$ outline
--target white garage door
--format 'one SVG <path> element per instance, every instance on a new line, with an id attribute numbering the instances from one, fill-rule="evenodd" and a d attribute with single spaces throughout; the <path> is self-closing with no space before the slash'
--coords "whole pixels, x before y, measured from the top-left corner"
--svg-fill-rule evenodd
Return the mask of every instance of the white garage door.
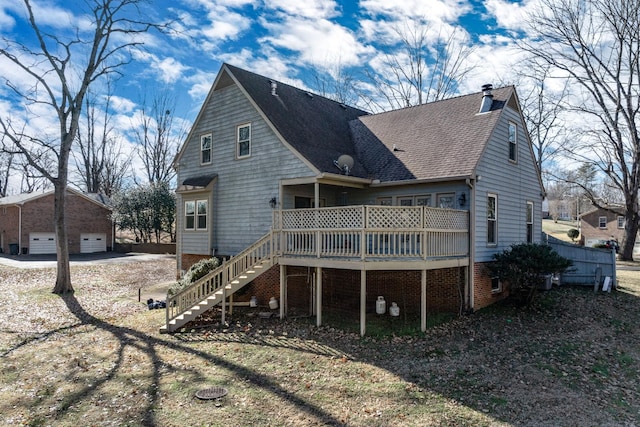
<path id="1" fill-rule="evenodd" d="M 102 233 L 83 233 L 80 237 L 81 242 L 80 249 L 81 253 L 106 252 L 107 245 L 106 244 L 106 234 Z"/>
<path id="2" fill-rule="evenodd" d="M 29 254 L 56 254 L 56 246 L 55 233 L 47 233 L 39 232 L 37 233 L 30 233 L 29 238 Z"/>

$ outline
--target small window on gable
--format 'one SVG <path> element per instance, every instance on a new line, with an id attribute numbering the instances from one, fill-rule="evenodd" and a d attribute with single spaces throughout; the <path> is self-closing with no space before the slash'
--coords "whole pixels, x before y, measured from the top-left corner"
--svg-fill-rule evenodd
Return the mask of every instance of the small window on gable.
<path id="1" fill-rule="evenodd" d="M 237 158 L 243 158 L 251 156 L 251 124 L 245 124 L 237 127 Z"/>
<path id="2" fill-rule="evenodd" d="M 608 228 L 607 227 L 607 217 L 605 216 L 600 216 L 599 219 L 599 228 L 604 229 Z"/>
<path id="3" fill-rule="evenodd" d="M 508 140 L 509 160 L 513 162 L 517 162 L 517 126 L 514 122 L 509 122 L 508 129 Z"/>
<path id="4" fill-rule="evenodd" d="M 212 145 L 212 136 L 213 135 L 210 134 L 201 136 L 201 164 L 207 164 L 211 163 Z"/>
<path id="5" fill-rule="evenodd" d="M 625 227 L 625 222 L 626 224 L 625 217 L 623 216 L 618 216 L 617 219 L 617 227 L 620 229 L 624 229 Z"/>

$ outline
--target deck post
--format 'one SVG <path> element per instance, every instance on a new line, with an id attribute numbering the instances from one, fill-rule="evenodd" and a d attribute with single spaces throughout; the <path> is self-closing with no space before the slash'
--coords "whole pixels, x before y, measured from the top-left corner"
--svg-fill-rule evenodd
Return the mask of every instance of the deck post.
<path id="1" fill-rule="evenodd" d="M 366 332 L 366 270 L 362 268 L 361 272 L 360 295 L 360 332 L 361 336 L 364 336 Z"/>
<path id="2" fill-rule="evenodd" d="M 421 328 L 422 332 L 425 332 L 427 327 L 427 303 L 426 280 L 426 275 L 427 271 L 422 269 L 421 274 Z"/>
<path id="3" fill-rule="evenodd" d="M 286 268 L 284 265 L 280 265 L 280 319 L 284 319 L 286 312 L 285 307 L 286 309 L 287 280 L 286 275 Z"/>
<path id="4" fill-rule="evenodd" d="M 316 324 L 318 327 L 322 325 L 322 267 L 317 267 L 316 270 Z"/>

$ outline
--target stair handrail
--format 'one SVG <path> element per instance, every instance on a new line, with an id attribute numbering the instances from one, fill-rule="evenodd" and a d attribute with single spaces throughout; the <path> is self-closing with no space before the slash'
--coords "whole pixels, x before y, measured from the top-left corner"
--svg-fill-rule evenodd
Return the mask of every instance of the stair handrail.
<path id="1" fill-rule="evenodd" d="M 257 264 L 267 259 L 273 260 L 275 256 L 273 241 L 273 232 L 269 232 L 244 250 L 231 258 L 222 262 L 224 263 L 173 296 L 167 294 L 166 305 L 166 326 L 169 322 L 187 311 L 197 304 L 229 284 Z"/>

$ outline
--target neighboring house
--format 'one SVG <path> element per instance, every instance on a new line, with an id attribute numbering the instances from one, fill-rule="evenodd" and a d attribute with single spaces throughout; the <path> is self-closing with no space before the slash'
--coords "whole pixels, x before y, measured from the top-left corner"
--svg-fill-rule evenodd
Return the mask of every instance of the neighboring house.
<path id="1" fill-rule="evenodd" d="M 44 192 L 28 193 L 0 198 L 0 247 L 4 253 L 39 254 L 56 254 L 54 215 L 54 190 Z M 70 254 L 108 251 L 112 250 L 112 231 L 111 210 L 107 205 L 107 200 L 99 195 L 93 194 L 86 194 L 69 188 L 66 200 L 66 223 Z"/>
<path id="2" fill-rule="evenodd" d="M 608 210 L 597 208 L 591 210 L 585 213 L 580 216 L 580 227 L 581 237 L 580 242 L 585 246 L 592 247 L 599 244 L 603 244 L 609 241 L 614 240 L 619 243 L 623 240 L 625 230 L 625 211 L 623 206 L 612 206 Z M 636 243 L 634 249 L 634 255 L 640 255 L 640 239 L 636 237 Z"/>
<path id="3" fill-rule="evenodd" d="M 221 69 L 190 132 L 175 161 L 177 172 L 177 268 L 182 272 L 199 259 L 212 256 L 231 257 L 223 275 L 209 281 L 190 296 L 183 295 L 170 307 L 168 330 L 176 328 L 198 312 L 187 305 L 197 305 L 206 289 L 220 289 L 217 281 L 228 284 L 222 291 L 226 296 L 252 280 L 251 288 L 241 296 L 256 295 L 262 301 L 279 296 L 281 316 L 294 309 L 317 316 L 320 325 L 323 309 L 337 309 L 360 320 L 362 334 L 367 313 L 372 311 L 378 296 L 399 303 L 404 314 L 416 314 L 425 328 L 426 312 L 474 310 L 488 305 L 506 296 L 501 284 L 486 275 L 484 264 L 492 259 L 492 255 L 518 242 L 540 242 L 543 189 L 514 87 L 493 89 L 487 84 L 482 92 L 375 115 L 226 64 Z M 268 273 L 258 277 L 253 264 L 267 260 Z"/>

